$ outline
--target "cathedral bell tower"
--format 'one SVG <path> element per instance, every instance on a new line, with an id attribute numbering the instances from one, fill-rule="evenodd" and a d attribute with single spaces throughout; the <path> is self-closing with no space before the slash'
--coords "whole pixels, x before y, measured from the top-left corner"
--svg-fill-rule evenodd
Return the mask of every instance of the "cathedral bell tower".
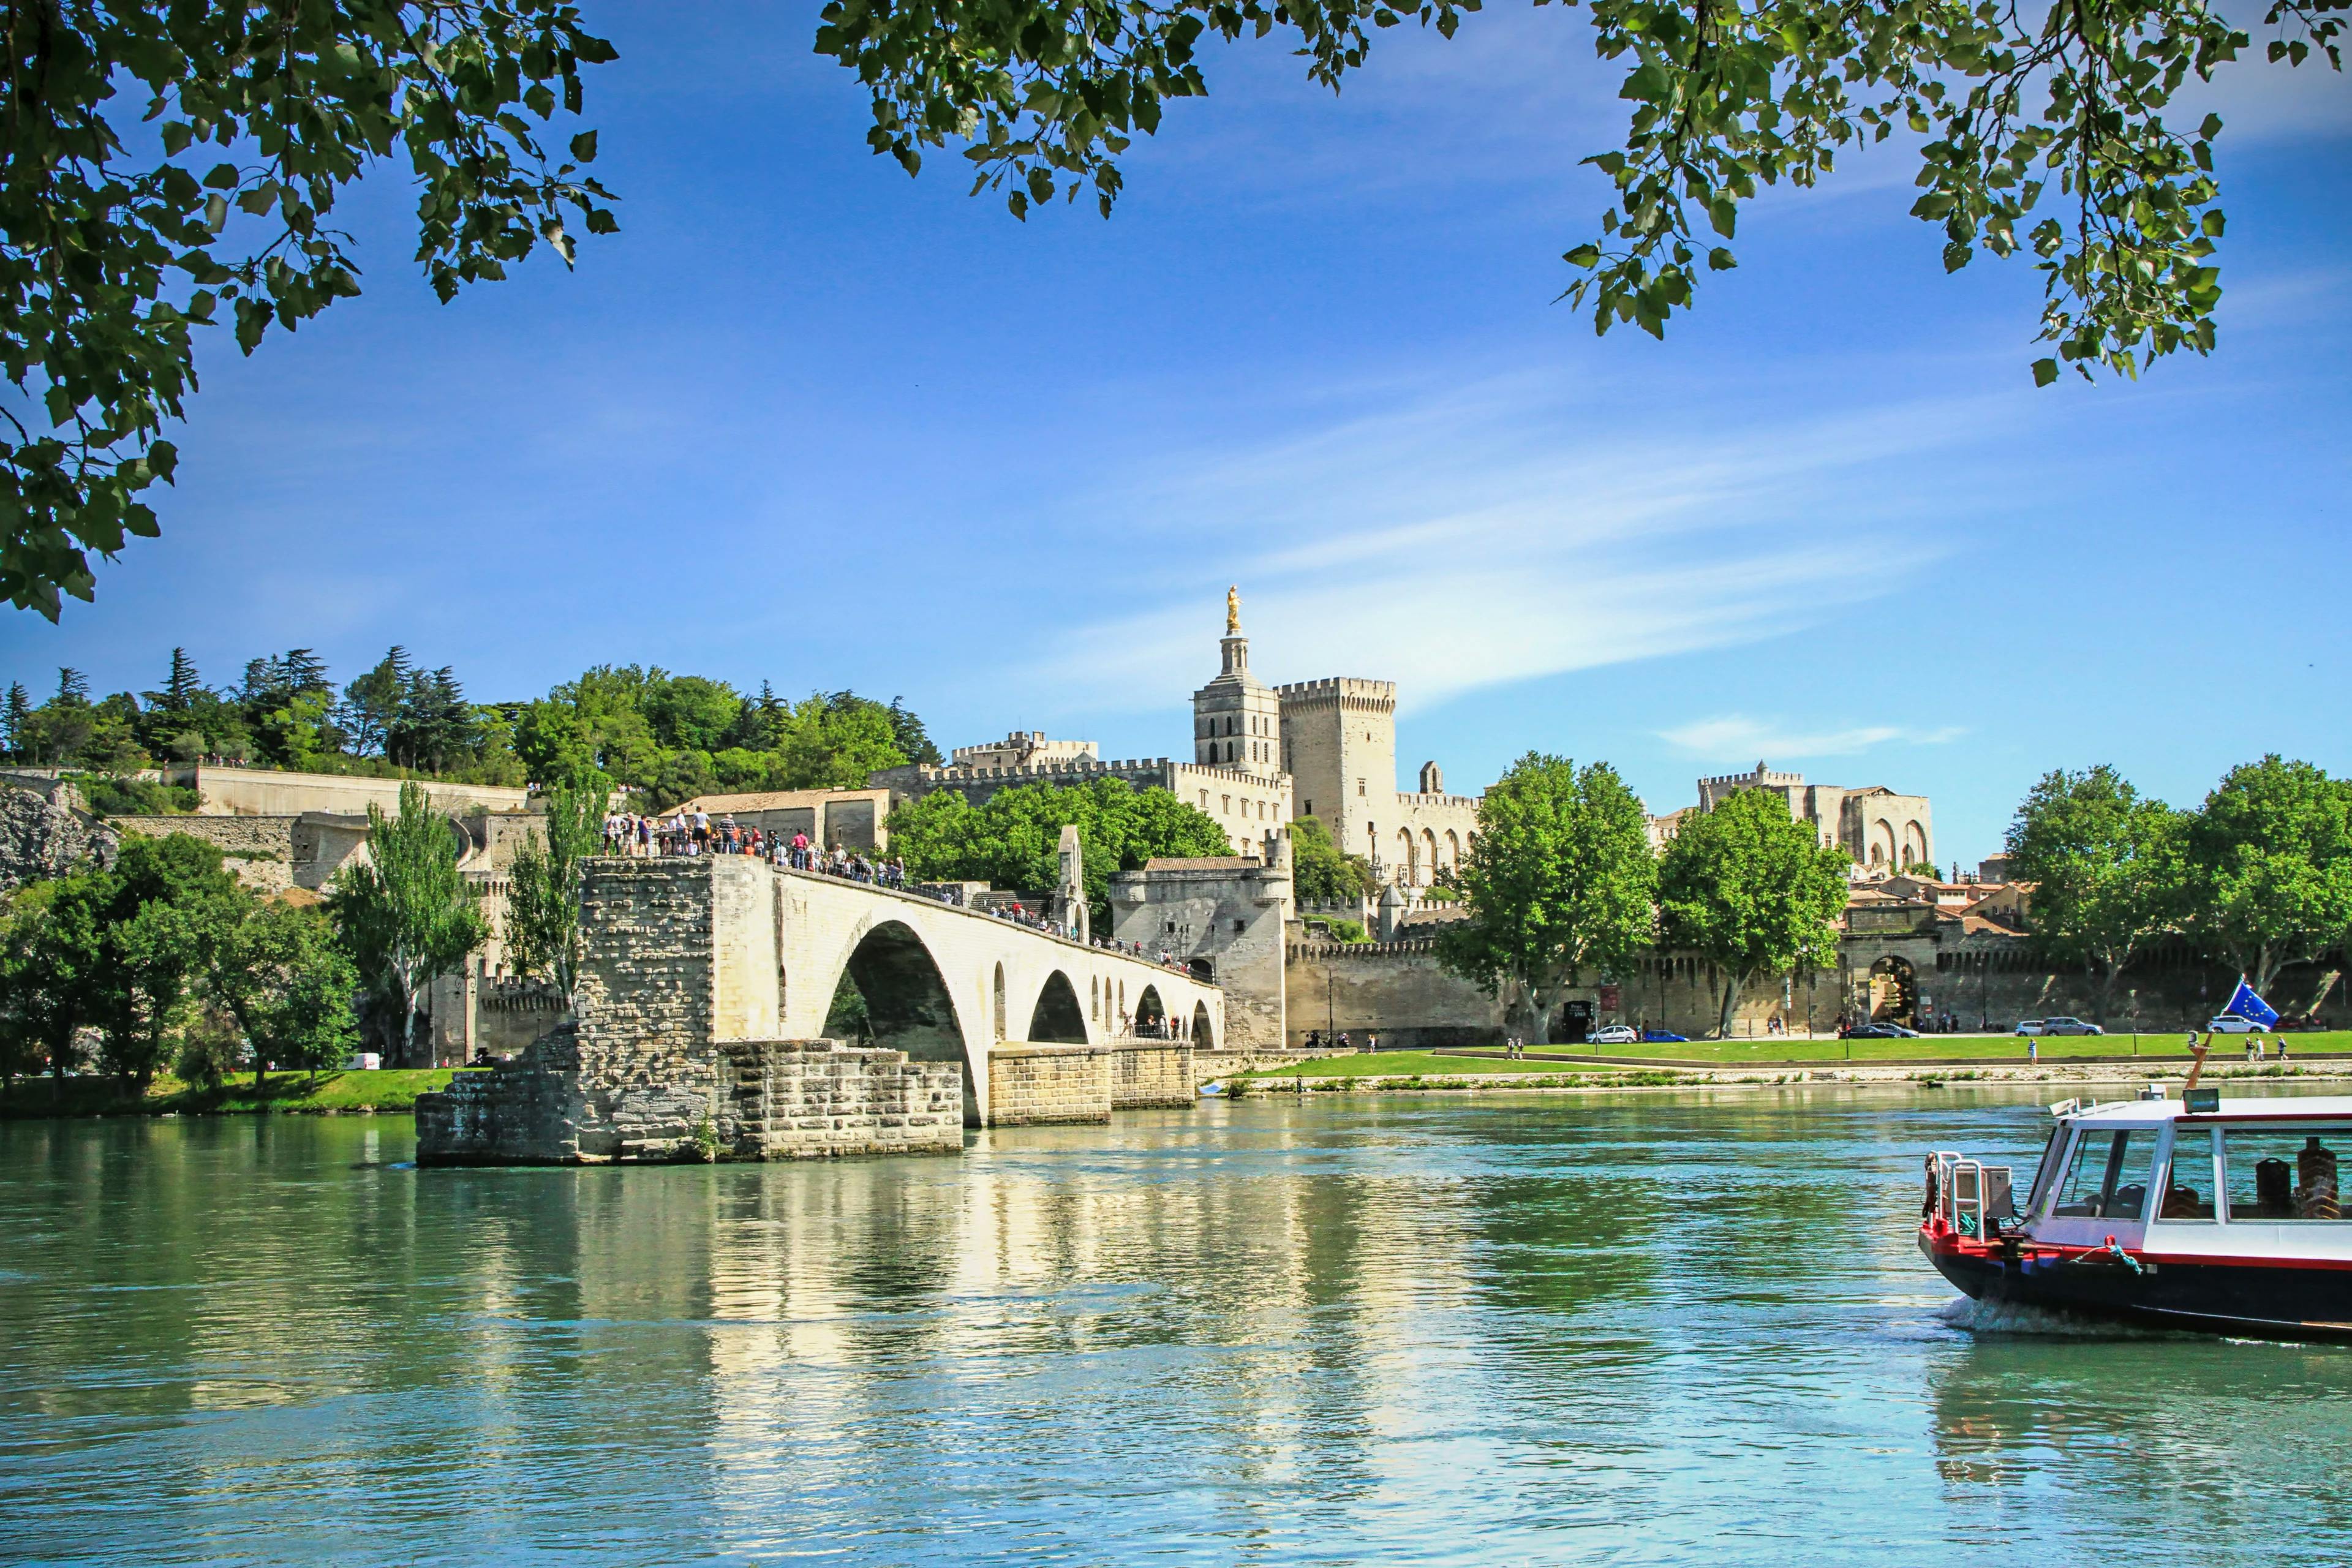
<path id="1" fill-rule="evenodd" d="M 1276 693 L 1248 672 L 1248 638 L 1241 631 L 1238 586 L 1228 590 L 1225 634 L 1221 641 L 1221 673 L 1193 695 L 1196 763 L 1230 768 L 1269 778 L 1281 773 L 1279 700 Z"/>

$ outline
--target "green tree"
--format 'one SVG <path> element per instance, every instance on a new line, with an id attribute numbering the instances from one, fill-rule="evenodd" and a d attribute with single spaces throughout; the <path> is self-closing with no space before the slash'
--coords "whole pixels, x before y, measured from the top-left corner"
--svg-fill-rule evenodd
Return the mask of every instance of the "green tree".
<path id="1" fill-rule="evenodd" d="M 1831 966 L 1837 954 L 1836 921 L 1845 905 L 1851 860 L 1841 847 L 1822 845 L 1812 824 L 1794 818 L 1780 793 L 1741 789 L 1709 812 L 1687 814 L 1659 860 L 1658 901 L 1661 944 L 1706 958 L 1721 977 L 1717 1037 L 1728 1037 L 1741 992 L 1758 978 Z"/>
<path id="2" fill-rule="evenodd" d="M 102 942 L 104 912 L 117 882 L 114 871 L 95 866 L 18 890 L 0 922 L 0 1072 L 32 1071 L 45 1059 L 51 1075 L 60 1080 L 79 1065 L 81 1031 L 96 1025 L 100 977 L 107 962 Z"/>
<path id="3" fill-rule="evenodd" d="M 782 788 L 863 788 L 875 772 L 905 764 L 908 759 L 898 741 L 908 715 L 848 691 L 814 695 L 792 709 L 780 744 Z"/>
<path id="4" fill-rule="evenodd" d="M 906 707 L 902 697 L 894 697 L 888 708 L 894 742 L 905 763 L 940 766 L 945 760 L 937 745 L 929 735 L 921 719 L 911 710 Z"/>
<path id="5" fill-rule="evenodd" d="M 0 708 L 0 743 L 4 743 L 11 760 L 22 763 L 29 760 L 26 750 L 32 723 L 33 710 L 27 692 L 21 682 L 11 682 L 4 706 Z"/>
<path id="6" fill-rule="evenodd" d="M 257 1091 L 266 1087 L 268 1068 L 316 1071 L 344 1060 L 358 1039 L 352 1003 L 360 984 L 357 968 L 336 938 L 332 924 L 317 911 L 270 901 L 256 908 L 218 949 L 205 986 L 209 997 L 233 1022 L 251 1054 Z"/>
<path id="7" fill-rule="evenodd" d="M 174 647 L 172 651 L 163 690 L 148 694 L 151 706 L 169 714 L 184 715 L 193 713 L 204 689 L 196 668 L 184 647 Z"/>
<path id="8" fill-rule="evenodd" d="M 101 1065 L 127 1081 L 144 1087 L 166 1059 L 171 1037 L 192 1001 L 192 985 L 213 968 L 219 952 L 249 911 L 253 897 L 225 869 L 215 844 L 175 833 L 161 838 L 131 838 L 124 844 L 99 914 L 100 955 L 89 1020 L 100 1029 Z"/>
<path id="9" fill-rule="evenodd" d="M 1603 980 L 1622 974 L 1653 937 L 1657 862 L 1648 845 L 1646 811 L 1611 766 L 1596 763 L 1579 771 L 1569 759 L 1531 752 L 1522 757 L 1480 801 L 1477 833 L 1458 878 L 1470 912 L 1440 932 L 1438 953 L 1443 966 L 1498 994 L 1515 987 L 1533 1011 L 1538 1041 L 1548 1040 L 1550 1015 L 1560 990 L 1590 973 Z"/>
<path id="10" fill-rule="evenodd" d="M 603 817 L 609 791 L 600 779 L 562 783 L 547 792 L 541 834 L 526 842 L 511 863 L 504 935 L 507 949 L 520 973 L 547 980 L 571 1000 L 576 992 L 581 957 L 581 893 L 586 861 L 603 852 Z"/>
<path id="11" fill-rule="evenodd" d="M 1291 824 L 1294 895 L 1301 904 L 1328 905 L 1352 902 L 1377 892 L 1378 881 L 1365 858 L 1340 853 L 1326 823 L 1315 816 L 1301 816 Z"/>
<path id="12" fill-rule="evenodd" d="M 2180 914 L 2180 817 L 2165 803 L 2143 796 L 2115 768 L 2102 763 L 2084 772 L 2053 771 L 2037 782 L 2021 804 L 2006 835 L 2005 847 L 2017 879 L 2034 883 L 2030 915 L 2035 938 L 2055 959 L 2079 966 L 2098 986 L 2097 1021 L 2105 1024 L 2121 972 L 2155 939 L 2176 927 Z"/>
<path id="13" fill-rule="evenodd" d="M 1108 879 L 1117 871 L 1139 869 L 1150 858 L 1230 855 L 1230 842 L 1213 820 L 1160 788 L 1136 789 L 1118 778 L 1066 786 L 1038 783 L 1000 792 L 978 807 L 952 791 L 937 791 L 898 807 L 887 820 L 892 851 L 905 858 L 911 879 L 919 880 L 984 880 L 992 886 L 1042 893 L 1057 886 L 1059 834 L 1065 824 L 1079 827 L 1089 906 L 1097 927 L 1108 924 Z"/>
<path id="14" fill-rule="evenodd" d="M 398 814 L 389 816 L 371 803 L 367 858 L 345 867 L 327 901 L 346 947 L 358 964 L 363 984 L 399 1012 L 403 1063 L 417 1065 L 416 1025 L 432 982 L 458 968 L 487 934 L 477 889 L 458 869 L 458 845 L 452 822 L 431 805 L 424 786 L 410 781 L 402 786 Z"/>
<path id="15" fill-rule="evenodd" d="M 2316 958 L 2352 930 L 2352 790 L 2310 763 L 2271 756 L 2234 768 L 2189 818 L 2184 831 L 2187 926 L 2190 931 L 2227 954 L 2259 992 L 2266 992 L 2283 966 Z"/>
<path id="16" fill-rule="evenodd" d="M 383 754 L 409 689 L 413 671 L 405 648 L 395 644 L 380 663 L 346 685 L 341 702 L 341 727 L 348 732 L 354 755 Z"/>
<path id="17" fill-rule="evenodd" d="M 0 363 L 19 395 L 0 447 L 0 479 L 9 501 L 0 536 L 0 594 L 55 619 L 62 594 L 91 597 L 89 549 L 109 557 L 159 526 L 142 492 L 173 475 L 177 454 L 162 432 L 183 416 L 198 329 L 233 319 L 237 347 L 250 354 L 273 324 L 288 331 L 359 288 L 347 235 L 331 224 L 337 197 L 371 164 L 400 156 L 419 188 L 417 256 L 445 301 L 467 282 L 500 278 L 544 240 L 569 264 L 568 206 L 593 234 L 614 229 L 605 191 L 581 169 L 595 156 L 594 132 L 580 132 L 558 153 L 542 141 L 559 110 L 580 110 L 583 67 L 614 58 L 563 0 L 450 0 L 428 6 L 365 0 L 324 5 L 259 0 L 241 5 L 20 5 L 7 11 L 5 179 L 0 179 Z"/>
<path id="18" fill-rule="evenodd" d="M 1617 188 L 1595 237 L 1567 250 L 1572 301 L 1591 307 L 1597 331 L 1629 321 L 1658 336 L 1706 273 L 1736 266 L 1730 242 L 1741 206 L 1767 184 L 1814 185 L 1843 153 L 1905 133 L 1920 163 L 1912 215 L 1941 229 L 1945 268 L 2029 250 L 2044 283 L 2039 339 L 2056 346 L 2033 370 L 2046 384 L 2064 363 L 2131 374 L 2176 349 L 2210 350 L 2220 289 L 2212 255 L 2225 226 L 2212 168 L 2219 114 L 2185 130 L 2164 118 L 2183 87 L 2238 60 L 2250 38 L 2216 10 L 2153 0 L 2044 7 L 1658 6 L 1643 0 L 1589 0 L 1596 52 L 1625 73 L 1619 95 L 1633 106 L 1624 143 L 1588 158 Z M 1286 29 L 1314 81 L 1333 88 L 1367 57 L 1370 31 L 1412 17 L 1451 37 L 1471 0 L 1397 7 L 1355 0 L 1127 0 L 971 6 L 929 0 L 827 0 L 815 47 L 856 72 L 873 100 L 869 145 L 915 173 L 924 149 L 960 142 L 982 189 L 1003 190 L 1013 214 L 1086 189 L 1107 216 L 1122 183 L 1116 162 L 1137 132 L 1156 132 L 1167 101 L 1206 93 L 1198 51 L 1204 34 L 1229 40 Z M 2272 0 L 2270 58 L 2299 65 L 2315 48 L 2337 68 L 2341 0 Z"/>

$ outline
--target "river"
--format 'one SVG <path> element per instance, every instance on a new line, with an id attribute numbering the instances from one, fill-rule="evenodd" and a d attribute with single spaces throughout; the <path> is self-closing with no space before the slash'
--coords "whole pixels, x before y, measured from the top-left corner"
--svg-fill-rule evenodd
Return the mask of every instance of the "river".
<path id="1" fill-rule="evenodd" d="M 2048 1121 L 2025 1094 L 1954 1087 L 1612 1097 L 1339 1097 L 1121 1115 L 1115 1126 L 977 1133 L 964 1158 L 768 1166 L 419 1172 L 402 1118 L 292 1118 L 0 1123 L 0 1558 L 13 1563 L 2324 1563 L 2352 1556 L 2352 1351 L 1971 1322 L 1913 1248 L 1921 1152 L 1937 1145 L 2033 1160 Z"/>

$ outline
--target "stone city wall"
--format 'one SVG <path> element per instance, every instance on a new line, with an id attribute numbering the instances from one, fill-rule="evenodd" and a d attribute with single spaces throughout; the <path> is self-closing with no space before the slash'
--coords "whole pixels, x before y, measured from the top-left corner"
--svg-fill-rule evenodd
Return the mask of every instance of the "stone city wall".
<path id="1" fill-rule="evenodd" d="M 312 811 L 362 816 L 373 803 L 390 814 L 397 811 L 402 781 L 337 774 L 320 774 L 207 765 L 171 770 L 173 783 L 196 788 L 201 814 L 291 816 Z M 435 807 L 454 816 L 475 810 L 518 813 L 529 807 L 527 789 L 465 784 L 437 780 L 420 780 Z"/>
<path id="2" fill-rule="evenodd" d="M 1289 946 L 1285 973 L 1289 995 L 1287 1044 L 1301 1047 L 1309 1030 L 1321 1032 L 1328 1040 L 1345 1031 L 1360 1046 L 1369 1032 L 1378 1031 L 1383 1048 L 1413 1049 L 1492 1044 L 1507 1032 L 1504 1005 L 1470 982 L 1446 973 L 1437 963 L 1435 941 L 1423 938 L 1384 943 L 1300 942 Z"/>
<path id="3" fill-rule="evenodd" d="M 993 1126 L 1108 1121 L 1112 1105 L 1111 1052 L 1098 1046 L 1012 1044 L 995 1045 L 989 1057 L 989 1122 Z"/>
<path id="4" fill-rule="evenodd" d="M 1194 1101 L 1197 1083 L 1192 1068 L 1193 1047 L 1188 1043 L 1153 1043 L 1116 1046 L 1110 1055 L 1109 1101 L 1110 1110 L 1189 1106 Z"/>

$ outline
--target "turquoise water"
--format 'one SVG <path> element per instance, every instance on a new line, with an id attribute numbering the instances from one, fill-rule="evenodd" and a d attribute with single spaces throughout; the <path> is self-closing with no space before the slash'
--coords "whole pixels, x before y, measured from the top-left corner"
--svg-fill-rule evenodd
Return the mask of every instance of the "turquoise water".
<path id="1" fill-rule="evenodd" d="M 2327 1563 L 2352 1553 L 2352 1352 L 1966 1322 L 1913 1249 L 1919 1154 L 1931 1145 L 2033 1157 L 2047 1121 L 2031 1102 L 1955 1088 L 1940 1091 L 1799 1090 L 1730 1098 L 1316 1100 L 1123 1115 L 1116 1127 L 980 1133 L 964 1159 L 614 1171 L 415 1171 L 406 1121 L 346 1118 L 0 1124 L 0 1561 L 149 1563 Z"/>

